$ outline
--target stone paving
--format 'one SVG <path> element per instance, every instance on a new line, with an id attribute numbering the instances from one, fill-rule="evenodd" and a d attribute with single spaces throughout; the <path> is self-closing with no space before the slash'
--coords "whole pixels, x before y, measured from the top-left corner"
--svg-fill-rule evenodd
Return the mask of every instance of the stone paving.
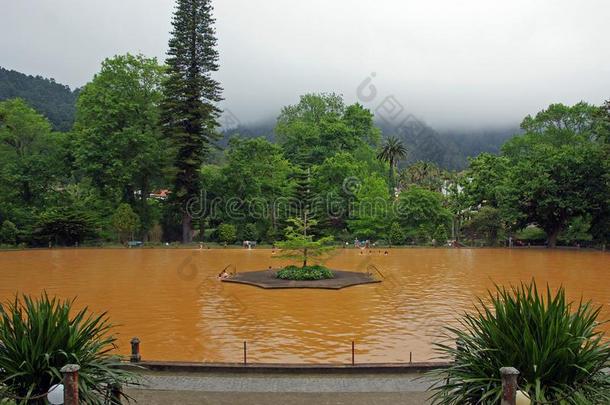
<path id="1" fill-rule="evenodd" d="M 140 403 L 155 405 L 160 404 L 173 404 L 248 405 L 259 404 L 272 405 L 279 404 L 302 405 L 314 403 L 318 405 L 344 404 L 354 405 L 377 404 L 427 404 L 429 382 L 418 374 L 318 374 L 314 373 L 297 375 L 276 373 L 255 374 L 211 373 L 187 373 L 155 372 L 144 374 L 143 386 L 139 388 L 132 388 L 126 391 Z"/>

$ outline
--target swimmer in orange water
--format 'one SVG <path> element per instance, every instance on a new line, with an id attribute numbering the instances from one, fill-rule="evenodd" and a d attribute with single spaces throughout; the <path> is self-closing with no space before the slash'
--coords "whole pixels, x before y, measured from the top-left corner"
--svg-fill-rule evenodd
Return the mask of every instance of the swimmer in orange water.
<path id="1" fill-rule="evenodd" d="M 230 277 L 230 275 L 226 270 L 226 269 L 222 271 L 218 276 L 219 279 L 225 279 Z"/>
<path id="2" fill-rule="evenodd" d="M 384 255 L 388 255 L 389 254 L 387 250 L 384 252 Z"/>

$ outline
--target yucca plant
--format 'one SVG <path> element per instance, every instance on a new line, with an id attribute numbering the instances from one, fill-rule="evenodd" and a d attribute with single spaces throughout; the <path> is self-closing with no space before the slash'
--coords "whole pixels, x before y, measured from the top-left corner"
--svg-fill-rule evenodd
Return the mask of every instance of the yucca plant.
<path id="1" fill-rule="evenodd" d="M 498 287 L 489 293 L 489 305 L 480 300 L 476 311 L 461 318 L 458 327 L 447 328 L 446 337 L 451 339 L 451 343 L 436 344 L 442 358 L 453 362 L 449 368 L 435 371 L 430 374 L 436 381 L 431 388 L 433 404 L 499 404 L 502 390 L 499 369 L 505 366 L 517 368 L 520 372 L 518 383 L 520 389 L 528 394 L 534 404 L 610 404 L 610 378 L 603 368 L 610 366 L 610 347 L 602 332 L 598 330 L 600 308 L 581 300 L 577 305 L 567 301 L 563 287 L 554 294 L 547 285 L 546 293 L 539 294 L 535 281 L 531 283 L 509 288 Z"/>
<path id="2" fill-rule="evenodd" d="M 121 359 L 111 353 L 115 346 L 116 338 L 110 334 L 112 327 L 105 313 L 94 315 L 85 308 L 79 311 L 73 310 L 74 299 L 62 301 L 44 294 L 37 298 L 23 296 L 0 306 L 0 398 L 4 397 L 13 398 L 17 404 L 45 404 L 44 395 L 52 385 L 62 382 L 61 368 L 67 364 L 76 364 L 80 365 L 79 378 L 79 396 L 82 403 L 91 404 L 113 403 L 107 392 L 111 384 L 137 383 L 137 378 L 133 372 L 119 369 Z"/>

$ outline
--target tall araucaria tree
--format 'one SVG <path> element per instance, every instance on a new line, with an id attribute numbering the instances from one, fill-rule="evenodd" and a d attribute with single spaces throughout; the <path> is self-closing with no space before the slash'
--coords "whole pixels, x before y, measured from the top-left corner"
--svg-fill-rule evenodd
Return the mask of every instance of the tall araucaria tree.
<path id="1" fill-rule="evenodd" d="M 220 84 L 210 76 L 219 69 L 213 15 L 213 8 L 210 0 L 178 0 L 172 23 L 173 29 L 167 54 L 168 78 L 165 84 L 165 98 L 162 104 L 162 121 L 166 135 L 172 140 L 176 148 L 175 163 L 175 181 L 172 196 L 174 203 L 182 210 L 182 243 L 192 242 L 192 219 L 187 209 L 189 199 L 199 197 L 200 185 L 200 169 L 211 143 L 217 136 L 218 119 L 221 111 L 215 104 L 222 100 Z"/>

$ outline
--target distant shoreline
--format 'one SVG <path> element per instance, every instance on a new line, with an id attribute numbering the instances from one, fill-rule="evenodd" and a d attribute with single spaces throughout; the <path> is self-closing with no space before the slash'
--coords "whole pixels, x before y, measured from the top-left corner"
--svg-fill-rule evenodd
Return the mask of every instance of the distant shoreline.
<path id="1" fill-rule="evenodd" d="M 204 248 L 200 249 L 198 244 L 177 244 L 163 245 L 157 244 L 145 246 L 131 247 L 116 244 L 112 244 L 97 246 L 91 246 L 85 245 L 76 247 L 74 246 L 40 247 L 0 247 L 0 252 L 23 251 L 42 251 L 47 250 L 51 251 L 66 250 L 200 250 L 204 251 L 209 250 L 250 250 L 238 245 L 229 245 L 225 246 L 217 244 L 204 244 Z M 500 249 L 507 250 L 548 250 L 593 251 L 604 252 L 608 251 L 598 247 L 588 247 L 560 246 L 550 249 L 543 245 L 523 246 L 515 246 L 511 248 L 504 246 L 465 246 L 457 248 L 449 246 L 407 245 L 394 246 L 382 245 L 369 248 L 356 248 L 352 245 L 346 248 L 341 245 L 337 245 L 336 250 L 358 250 L 369 251 L 384 249 L 400 250 L 411 249 L 440 249 L 483 250 L 496 250 Z M 252 250 L 274 250 L 273 245 L 263 244 L 251 249 Z"/>

